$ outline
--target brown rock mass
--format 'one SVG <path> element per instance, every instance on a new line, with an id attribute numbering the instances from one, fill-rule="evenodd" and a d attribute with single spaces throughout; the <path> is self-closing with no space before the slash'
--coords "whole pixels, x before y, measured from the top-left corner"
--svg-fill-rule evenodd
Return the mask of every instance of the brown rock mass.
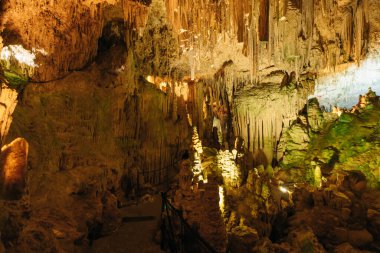
<path id="1" fill-rule="evenodd" d="M 1 194 L 0 196 L 5 199 L 19 199 L 22 195 L 23 192 L 26 185 L 27 168 L 27 164 L 29 144 L 25 139 L 21 138 L 17 138 L 9 144 L 2 147 L 1 151 L 0 160 L 1 176 L 0 178 Z"/>

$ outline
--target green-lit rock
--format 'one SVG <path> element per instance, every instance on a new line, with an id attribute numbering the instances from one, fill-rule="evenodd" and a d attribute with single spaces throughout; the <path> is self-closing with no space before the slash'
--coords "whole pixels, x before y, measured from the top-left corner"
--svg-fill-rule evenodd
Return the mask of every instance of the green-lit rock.
<path id="1" fill-rule="evenodd" d="M 323 127 L 324 120 L 323 118 L 323 114 L 320 108 L 318 100 L 315 98 L 308 100 L 307 109 L 307 115 L 308 123 L 312 131 L 317 132 L 321 131 Z"/>
<path id="2" fill-rule="evenodd" d="M 291 167 L 296 167 L 300 166 L 306 155 L 306 152 L 309 146 L 310 139 L 307 128 L 303 125 L 299 123 L 294 123 L 288 130 L 284 135 L 281 141 L 284 146 L 284 154 L 282 162 L 284 166 Z"/>
<path id="3" fill-rule="evenodd" d="M 14 73 L 12 72 L 4 71 L 4 75 L 6 80 L 7 80 L 9 86 L 12 88 L 18 89 L 25 85 L 28 81 L 28 78 L 25 77 Z"/>

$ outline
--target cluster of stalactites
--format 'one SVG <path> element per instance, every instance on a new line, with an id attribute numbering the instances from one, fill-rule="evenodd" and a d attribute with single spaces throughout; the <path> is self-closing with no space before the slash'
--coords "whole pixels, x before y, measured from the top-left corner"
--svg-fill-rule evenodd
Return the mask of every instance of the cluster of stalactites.
<path id="1" fill-rule="evenodd" d="M 289 127 L 292 121 L 294 121 L 299 110 L 301 110 L 303 106 L 305 98 L 295 92 L 288 94 L 273 94 L 268 97 L 253 96 L 251 97 L 243 97 L 235 102 L 234 111 L 235 115 L 233 124 L 236 136 L 240 136 L 244 141 L 244 147 L 252 153 L 255 163 L 267 165 L 272 163 L 273 159 L 277 160 L 278 156 L 277 151 L 277 144 L 280 138 L 283 129 Z"/>
<path id="2" fill-rule="evenodd" d="M 253 81 L 258 81 L 257 77 L 262 69 L 274 65 L 291 72 L 295 72 L 297 77 L 301 72 L 312 71 L 319 69 L 333 70 L 337 65 L 351 61 L 359 61 L 365 51 L 368 20 L 368 1 L 342 1 L 322 0 L 300 0 L 296 1 L 280 0 L 224 0 L 220 1 L 202 0 L 165 0 L 168 18 L 178 36 L 178 39 L 182 52 L 191 52 L 188 57 L 196 57 L 200 52 L 210 54 L 211 61 L 219 56 L 214 51 L 220 41 L 228 41 L 232 39 L 244 46 L 239 49 L 241 54 L 246 56 L 250 62 L 250 76 Z M 124 1 L 125 20 L 135 25 L 135 29 L 142 30 L 146 21 L 147 6 L 133 1 Z"/>

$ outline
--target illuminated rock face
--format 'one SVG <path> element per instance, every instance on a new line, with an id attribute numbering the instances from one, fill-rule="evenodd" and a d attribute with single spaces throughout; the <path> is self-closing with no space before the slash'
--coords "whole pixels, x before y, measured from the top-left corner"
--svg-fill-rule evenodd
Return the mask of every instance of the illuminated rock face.
<path id="1" fill-rule="evenodd" d="M 227 237 L 226 230 L 219 205 L 219 201 L 218 194 L 219 190 L 218 185 L 214 178 L 211 178 L 205 181 L 198 182 L 198 177 L 193 177 L 194 175 L 188 166 L 188 161 L 184 160 L 181 164 L 180 168 L 179 183 L 179 188 L 175 191 L 174 202 L 175 207 L 183 212 L 183 217 L 218 253 L 226 252 L 227 244 Z M 198 183 L 192 182 L 196 179 Z"/>
<path id="2" fill-rule="evenodd" d="M 22 135 L 29 139 L 31 147 L 30 162 L 33 168 L 44 168 L 48 171 L 53 172 L 70 170 L 82 166 L 97 166 L 115 168 L 122 174 L 128 174 L 128 169 L 134 166 L 138 166 L 141 173 L 146 173 L 147 182 L 155 183 L 162 182 L 165 178 L 165 171 L 150 175 L 149 171 L 159 170 L 171 164 L 176 158 L 177 148 L 181 149 L 182 143 L 186 141 L 188 135 L 186 119 L 179 109 L 175 115 L 172 115 L 175 96 L 169 96 L 147 83 L 139 83 L 134 92 L 133 83 L 131 94 L 120 84 L 111 91 L 101 87 L 112 80 L 111 76 L 101 82 L 100 73 L 95 68 L 92 72 L 76 73 L 63 80 L 43 85 L 37 84 L 28 86 L 25 91 L 25 103 L 16 108 L 10 136 Z"/>
<path id="3" fill-rule="evenodd" d="M 189 73 L 191 68 L 194 74 L 198 74 L 214 72 L 222 66 L 225 61 L 232 60 L 244 71 L 249 71 L 252 79 L 262 75 L 261 71 L 269 65 L 292 72 L 299 73 L 324 69 L 328 70 L 342 63 L 354 60 L 359 61 L 365 48 L 368 19 L 377 20 L 374 16 L 368 17 L 369 6 L 375 6 L 374 1 L 344 1 L 337 4 L 332 1 L 286 1 L 264 0 L 251 2 L 247 0 L 222 1 L 218 3 L 211 1 L 187 1 L 165 0 L 168 16 L 181 42 L 181 46 Z M 73 0 L 62 2 L 52 0 L 47 2 L 29 1 L 26 5 L 24 0 L 8 1 L 3 2 L 4 13 L 2 21 L 3 45 L 21 44 L 27 49 L 37 48 L 45 50 L 49 55 L 38 55 L 37 62 L 40 66 L 32 78 L 37 81 L 46 81 L 62 77 L 70 71 L 82 69 L 93 59 L 97 52 L 97 41 L 101 35 L 104 23 L 114 18 L 123 19 L 130 31 L 135 30 L 142 35 L 147 18 L 148 10 L 147 6 L 138 1 L 99 1 L 91 0 L 78 2 Z M 127 41 L 132 38 L 127 36 Z"/>
<path id="4" fill-rule="evenodd" d="M 94 0 L 78 1 L 72 0 L 63 2 L 54 0 L 46 1 L 28 1 L 20 0 L 12 1 L 8 0 L 2 2 L 2 18 L 0 24 L 0 28 L 2 32 L 0 43 L 0 50 L 3 46 L 14 45 L 21 45 L 27 50 L 32 51 L 33 49 L 44 50 L 36 53 L 35 67 L 31 76 L 33 81 L 40 82 L 44 82 L 58 79 L 63 77 L 73 71 L 82 69 L 90 64 L 94 59 L 98 50 L 98 40 L 101 36 L 104 25 L 108 22 L 116 19 L 121 20 L 125 20 L 128 30 L 132 33 L 132 29 L 136 29 L 140 30 L 145 24 L 148 11 L 147 6 L 137 1 L 101 0 Z M 132 38 L 127 35 L 125 39 L 129 44 Z"/>
<path id="5" fill-rule="evenodd" d="M 1 182 L 0 186 L 2 187 L 1 192 L 1 197 L 4 199 L 17 199 L 21 198 L 23 192 L 26 185 L 27 165 L 27 161 L 29 145 L 25 139 L 19 138 L 9 144 L 2 147 L 1 152 L 0 160 L 1 168 Z"/>
<path id="6" fill-rule="evenodd" d="M 248 79 L 238 79 L 232 80 L 226 73 L 226 76 L 215 81 L 211 80 L 203 80 L 191 86 L 189 99 L 193 103 L 188 106 L 193 114 L 193 122 L 198 126 L 200 138 L 206 141 L 206 144 L 215 144 L 217 138 L 213 134 L 213 117 L 218 118 L 221 123 L 221 127 L 223 147 L 236 148 L 235 137 L 244 141 L 240 146 L 245 148 L 252 156 L 254 165 L 258 165 L 262 164 L 266 165 L 271 164 L 273 160 L 277 160 L 283 155 L 276 149 L 283 131 L 297 118 L 299 111 L 303 109 L 309 95 L 313 90 L 313 81 L 304 76 L 298 85 L 289 78 L 281 71 L 280 73 L 274 74 L 267 76 L 267 80 L 272 81 L 265 84 L 250 87 Z M 283 86 L 281 81 L 275 81 L 284 79 L 288 79 Z"/>
<path id="7" fill-rule="evenodd" d="M 237 92 L 234 101 L 234 130 L 237 136 L 242 137 L 245 141 L 245 147 L 252 153 L 256 165 L 262 164 L 266 165 L 271 164 L 273 159 L 279 159 L 277 152 L 277 146 L 284 128 L 289 127 L 291 123 L 295 120 L 297 115 L 304 105 L 308 93 L 312 86 L 305 81 L 302 88 L 288 88 L 277 85 L 270 85 L 256 88 L 246 91 Z"/>
<path id="8" fill-rule="evenodd" d="M 13 119 L 12 115 L 17 105 L 18 100 L 17 99 L 18 94 L 17 91 L 11 88 L 4 84 L 2 84 L 2 87 L 0 93 L 0 114 L 1 130 L 0 134 L 1 138 L 1 144 L 3 145 L 11 124 Z"/>
<path id="9" fill-rule="evenodd" d="M 370 54 L 379 55 L 380 55 L 379 47 L 380 39 L 380 17 L 378 14 L 378 1 L 374 0 L 368 0 L 369 11 L 368 12 L 369 20 L 370 24 L 369 31 L 369 39 L 370 45 L 369 43 Z"/>
<path id="10" fill-rule="evenodd" d="M 75 70 L 83 68 L 97 53 L 97 41 L 101 34 L 103 24 L 100 5 L 93 4 L 89 5 L 75 1 L 29 1 L 17 0 L 15 1 L 6 1 L 2 3 L 4 10 L 1 24 L 3 31 L 2 36 L 4 45 L 22 45 L 29 50 L 33 48 L 42 49 L 48 53 L 47 55 L 39 54 L 36 63 L 41 67 L 36 69 L 32 80 L 41 81 L 46 81 L 59 78 L 65 75 L 71 70 Z"/>
<path id="11" fill-rule="evenodd" d="M 301 1 L 271 0 L 251 1 L 247 0 L 225 1 L 189 1 L 167 0 L 167 5 L 169 12 L 169 18 L 177 31 L 181 33 L 180 38 L 183 42 L 182 46 L 188 53 L 189 58 L 194 57 L 196 73 L 202 74 L 215 68 L 219 69 L 224 62 L 231 59 L 243 69 L 249 71 L 252 77 L 261 76 L 260 71 L 269 66 L 274 66 L 298 74 L 306 71 L 327 70 L 347 61 L 360 60 L 366 43 L 366 33 L 368 26 L 368 6 L 367 1 L 326 1 Z"/>

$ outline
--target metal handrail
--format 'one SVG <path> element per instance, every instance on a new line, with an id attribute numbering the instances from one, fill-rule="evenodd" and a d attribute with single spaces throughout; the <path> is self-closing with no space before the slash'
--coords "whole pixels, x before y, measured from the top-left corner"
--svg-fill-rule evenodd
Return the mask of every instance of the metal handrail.
<path id="1" fill-rule="evenodd" d="M 167 197 L 166 191 L 161 193 L 162 201 L 162 212 L 163 216 L 168 218 L 168 222 L 162 221 L 164 226 L 161 227 L 162 233 L 166 233 L 167 237 L 170 238 L 169 243 L 169 249 L 171 253 L 177 253 L 182 252 L 193 253 L 185 250 L 187 249 L 182 245 L 185 245 L 185 232 L 188 232 L 192 238 L 194 238 L 198 245 L 202 247 L 203 251 L 200 252 L 205 253 L 218 253 L 197 231 L 193 229 L 183 217 L 182 212 L 174 207 L 170 202 Z M 181 232 L 180 237 L 176 236 L 178 231 L 174 231 L 173 224 L 171 219 L 173 215 L 178 218 L 180 222 Z M 181 245 L 174 245 L 176 237 L 180 239 Z M 167 229 L 165 226 L 166 222 L 168 227 Z"/>

